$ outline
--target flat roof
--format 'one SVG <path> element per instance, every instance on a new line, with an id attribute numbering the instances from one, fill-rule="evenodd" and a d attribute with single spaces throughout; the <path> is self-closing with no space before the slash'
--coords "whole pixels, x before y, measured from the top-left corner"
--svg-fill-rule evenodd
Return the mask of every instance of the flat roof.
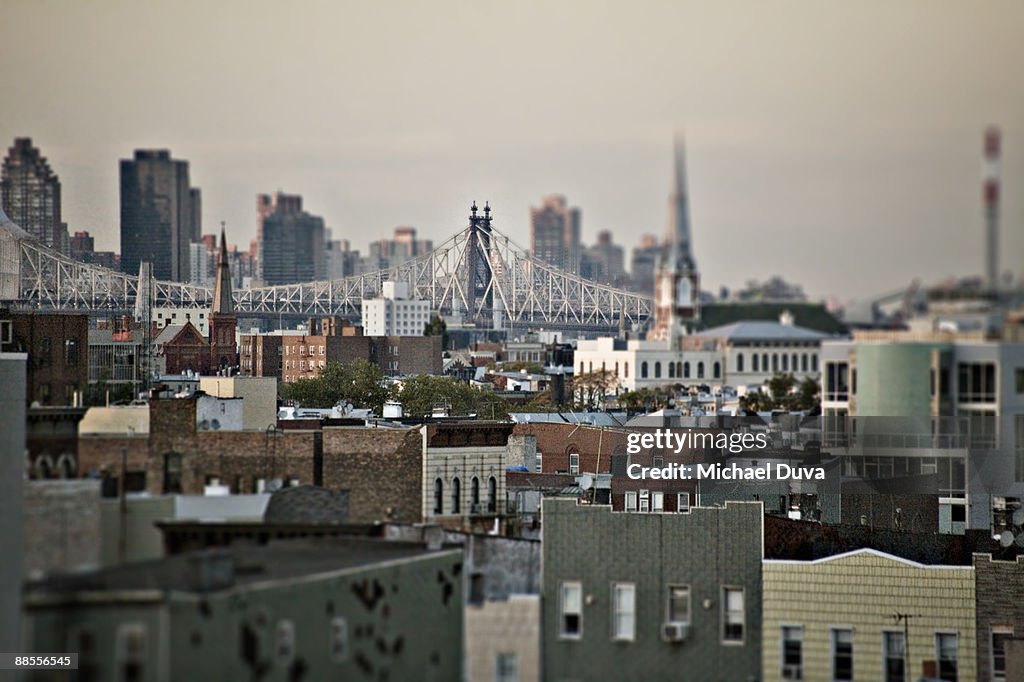
<path id="1" fill-rule="evenodd" d="M 205 558 L 232 560 L 234 566 L 232 583 L 220 589 L 228 590 L 243 586 L 330 574 L 402 560 L 416 559 L 453 550 L 451 546 L 440 550 L 428 550 L 422 542 L 403 542 L 351 537 L 323 537 L 272 541 L 262 546 L 238 545 L 212 550 L 189 552 L 153 560 L 123 564 L 84 573 L 55 574 L 26 585 L 28 594 L 136 591 L 153 590 L 191 592 L 204 592 L 196 584 L 193 577 L 196 565 Z"/>

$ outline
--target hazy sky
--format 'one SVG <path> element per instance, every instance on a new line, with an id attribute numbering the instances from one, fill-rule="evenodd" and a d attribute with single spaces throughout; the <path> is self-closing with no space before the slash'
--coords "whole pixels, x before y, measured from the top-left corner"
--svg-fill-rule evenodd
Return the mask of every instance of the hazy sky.
<path id="1" fill-rule="evenodd" d="M 670 180 L 672 129 L 686 129 L 694 249 L 706 289 L 781 274 L 816 295 L 859 296 L 906 286 L 915 275 L 927 281 L 982 271 L 981 132 L 991 122 L 1003 128 L 1002 268 L 1019 271 L 1024 240 L 1024 2 L 914 2 L 684 2 L 514 1 L 264 2 L 151 2 L 0 0 L 0 145 L 30 135 L 61 177 L 68 228 L 93 232 L 99 249 L 120 250 L 117 163 L 140 147 L 161 147 L 190 162 L 192 183 L 202 189 L 204 233 L 227 221 L 229 241 L 246 245 L 255 235 L 255 194 L 279 190 L 303 195 L 307 209 L 323 216 L 337 238 L 348 238 L 361 250 L 399 225 L 412 225 L 437 242 L 462 228 L 470 201 L 491 201 L 499 229 L 528 246 L 528 209 L 546 193 L 563 193 L 582 210 L 585 242 L 605 228 L 630 249 L 643 231 L 663 232 Z"/>

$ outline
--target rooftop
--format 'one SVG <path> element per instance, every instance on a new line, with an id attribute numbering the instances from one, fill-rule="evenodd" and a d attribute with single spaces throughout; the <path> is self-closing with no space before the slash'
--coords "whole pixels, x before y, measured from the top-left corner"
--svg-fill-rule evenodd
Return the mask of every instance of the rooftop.
<path id="1" fill-rule="evenodd" d="M 193 593 L 210 590 L 197 580 L 197 567 L 208 561 L 212 565 L 232 565 L 230 578 L 219 583 L 218 588 L 223 589 L 322 574 L 331 574 L 387 562 L 421 558 L 442 550 L 429 550 L 422 544 L 347 537 L 322 538 L 273 541 L 264 546 L 237 545 L 212 551 L 190 552 L 148 561 L 129 563 L 85 573 L 55 575 L 28 584 L 26 590 L 30 595 L 65 594 L 86 591 L 91 592 L 153 590 Z"/>
<path id="2" fill-rule="evenodd" d="M 807 328 L 793 325 L 785 325 L 775 321 L 753 320 L 744 320 L 721 326 L 704 329 L 694 335 L 703 338 L 720 338 L 732 341 L 761 340 L 818 340 L 829 338 L 827 334 Z"/>

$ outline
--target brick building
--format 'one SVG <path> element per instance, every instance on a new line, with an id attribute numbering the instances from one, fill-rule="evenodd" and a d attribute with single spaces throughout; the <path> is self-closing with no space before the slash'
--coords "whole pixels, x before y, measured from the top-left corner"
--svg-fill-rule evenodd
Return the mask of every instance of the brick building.
<path id="1" fill-rule="evenodd" d="M 279 376 L 265 373 L 274 371 L 272 346 L 280 343 L 280 377 L 286 383 L 302 378 L 316 378 L 329 361 L 347 364 L 360 359 L 379 365 L 386 376 L 426 374 L 440 375 L 442 371 L 442 336 L 364 336 L 361 329 L 331 316 L 320 320 L 309 320 L 309 335 L 265 336 L 241 336 L 242 364 L 255 376 Z M 266 338 L 280 339 L 264 346 L 261 340 Z"/>
<path id="2" fill-rule="evenodd" d="M 1 336 L 0 350 L 7 352 L 23 352 L 28 353 L 26 399 L 29 404 L 36 403 L 43 406 L 71 406 L 77 403 L 76 393 L 84 390 L 88 382 L 88 317 L 83 314 L 55 313 L 14 313 L 0 310 L 0 326 L 9 327 Z"/>

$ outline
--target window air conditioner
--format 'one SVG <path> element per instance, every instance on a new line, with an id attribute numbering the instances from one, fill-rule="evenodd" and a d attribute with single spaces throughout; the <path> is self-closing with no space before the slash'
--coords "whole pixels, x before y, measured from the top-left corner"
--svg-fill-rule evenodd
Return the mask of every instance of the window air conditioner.
<path id="1" fill-rule="evenodd" d="M 662 629 L 662 639 L 668 642 L 681 642 L 687 639 L 689 628 L 689 624 L 679 623 L 664 623 Z"/>

